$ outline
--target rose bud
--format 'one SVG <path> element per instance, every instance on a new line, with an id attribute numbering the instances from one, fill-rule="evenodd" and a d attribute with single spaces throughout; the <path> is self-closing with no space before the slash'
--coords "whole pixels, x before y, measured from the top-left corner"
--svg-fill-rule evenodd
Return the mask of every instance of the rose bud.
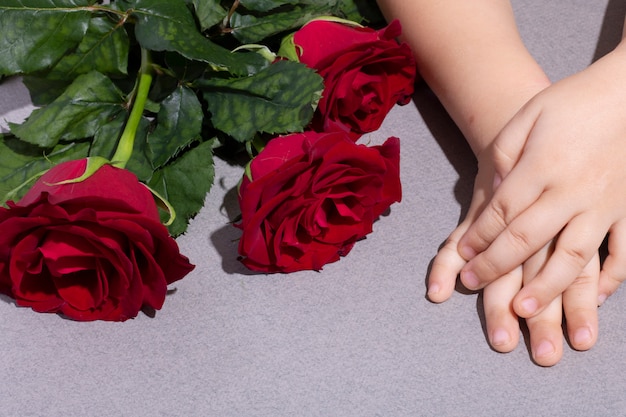
<path id="1" fill-rule="evenodd" d="M 348 132 L 354 141 L 363 134 L 377 130 L 390 110 L 397 103 L 406 105 L 413 93 L 416 74 L 416 64 L 409 46 L 405 43 L 400 43 L 395 39 L 402 33 L 399 21 L 393 21 L 385 28 L 379 31 L 370 28 L 324 20 L 313 20 L 305 25 L 293 35 L 292 46 L 299 61 L 316 70 L 324 80 L 324 91 L 312 123 L 312 129 L 319 131 L 341 131 Z M 293 57 L 294 53 L 287 46 L 291 42 L 284 42 L 283 54 Z"/>

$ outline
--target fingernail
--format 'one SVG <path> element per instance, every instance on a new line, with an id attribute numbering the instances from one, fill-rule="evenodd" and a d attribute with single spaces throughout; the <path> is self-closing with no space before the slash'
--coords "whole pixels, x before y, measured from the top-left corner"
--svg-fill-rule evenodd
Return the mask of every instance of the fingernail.
<path id="1" fill-rule="evenodd" d="M 538 303 L 536 299 L 532 298 L 527 298 L 523 300 L 522 300 L 520 304 L 522 308 L 527 315 L 531 315 L 535 313 L 535 312 L 538 308 Z"/>
<path id="2" fill-rule="evenodd" d="M 535 350 L 535 356 L 538 357 L 547 357 L 553 355 L 556 351 L 554 345 L 550 342 L 546 340 L 545 340 L 540 343 L 537 346 Z"/>
<path id="3" fill-rule="evenodd" d="M 592 338 L 592 336 L 591 331 L 587 328 L 580 328 L 575 332 L 574 337 L 574 343 L 577 345 L 587 345 Z"/>
<path id="4" fill-rule="evenodd" d="M 469 271 L 463 271 L 461 276 L 463 284 L 469 289 L 474 289 L 478 287 L 479 285 L 479 281 L 477 277 L 473 272 Z"/>
<path id="5" fill-rule="evenodd" d="M 428 288 L 427 296 L 428 294 L 429 298 L 431 295 L 437 295 L 440 291 L 440 286 L 437 284 L 431 284 Z"/>
<path id="6" fill-rule="evenodd" d="M 463 245 L 464 246 L 460 246 L 458 251 L 462 258 L 466 259 L 464 260 L 469 260 L 475 257 L 476 256 L 476 252 L 469 246 Z"/>
<path id="7" fill-rule="evenodd" d="M 502 182 L 502 178 L 499 174 L 495 173 L 494 178 L 492 186 L 493 191 L 495 191 L 501 183 Z"/>
<path id="8" fill-rule="evenodd" d="M 509 334 L 506 330 L 502 329 L 497 329 L 493 331 L 491 341 L 493 346 L 502 346 L 507 345 L 510 341 L 511 340 Z"/>
<path id="9" fill-rule="evenodd" d="M 598 297 L 598 306 L 600 306 L 607 300 L 608 296 L 607 294 L 600 294 Z"/>

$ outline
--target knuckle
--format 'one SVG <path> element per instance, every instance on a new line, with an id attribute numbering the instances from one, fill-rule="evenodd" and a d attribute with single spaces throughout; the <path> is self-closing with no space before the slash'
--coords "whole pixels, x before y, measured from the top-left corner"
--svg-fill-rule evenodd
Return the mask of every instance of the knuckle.
<path id="1" fill-rule="evenodd" d="M 433 261 L 433 266 L 444 266 L 448 264 L 453 260 L 455 255 L 452 248 L 446 245 L 439 250 L 436 255 Z"/>
<path id="2" fill-rule="evenodd" d="M 564 305 L 565 313 L 566 311 L 566 316 L 568 321 L 574 321 L 590 317 L 596 313 L 597 309 L 597 305 L 594 303 L 590 305 Z"/>
<path id="3" fill-rule="evenodd" d="M 544 310 L 551 305 L 554 307 L 553 303 L 557 302 L 560 303 L 562 299 L 562 295 L 567 286 L 564 287 L 564 283 L 546 276 L 538 275 L 525 284 L 526 289 L 526 293 L 535 298 L 538 302 L 539 310 L 543 310 L 543 313 L 539 313 L 538 317 L 544 315 L 550 316 L 550 311 L 554 312 L 555 310 Z"/>
<path id="4" fill-rule="evenodd" d="M 501 164 L 507 166 L 511 165 L 515 162 L 515 158 L 512 157 L 507 150 L 500 141 L 495 141 L 493 144 L 493 161 L 498 164 Z"/>
<path id="5" fill-rule="evenodd" d="M 626 257 L 617 257 L 609 255 L 609 257 L 605 263 L 605 268 L 610 279 L 614 281 L 618 284 L 620 284 L 626 280 Z"/>
<path id="6" fill-rule="evenodd" d="M 626 281 L 626 274 L 622 273 L 621 275 L 611 275 L 610 278 L 615 285 L 616 288 L 620 286 L 622 283 Z"/>
<path id="7" fill-rule="evenodd" d="M 622 274 L 615 274 L 614 271 L 605 271 L 603 275 L 602 275 L 605 279 L 606 285 L 607 283 L 612 295 L 624 281 L 626 281 L 626 275 Z"/>
<path id="8" fill-rule="evenodd" d="M 501 232 L 506 229 L 507 225 L 506 217 L 507 209 L 497 201 L 492 200 L 485 210 L 483 218 L 479 219 L 475 226 L 471 230 L 471 246 L 480 250 L 481 251 L 488 247 Z"/>
<path id="9" fill-rule="evenodd" d="M 566 288 L 560 281 L 556 280 L 552 280 L 544 278 L 540 281 L 537 281 L 538 285 L 538 290 L 536 294 L 537 298 L 542 305 L 548 305 L 561 295 Z"/>
<path id="10" fill-rule="evenodd" d="M 529 235 L 523 230 L 515 228 L 509 228 L 508 231 L 507 236 L 511 245 L 517 253 L 524 253 L 528 251 L 531 247 L 531 241 Z"/>
<path id="11" fill-rule="evenodd" d="M 576 246 L 563 247 L 562 251 L 564 260 L 576 270 L 582 270 L 588 262 L 588 257 L 584 250 L 580 247 Z"/>
<path id="12" fill-rule="evenodd" d="M 493 199 L 489 204 L 489 209 L 492 218 L 497 227 L 503 228 L 507 227 L 510 221 L 509 216 L 509 210 L 506 204 L 498 199 Z"/>
<path id="13" fill-rule="evenodd" d="M 438 248 L 438 252 L 446 252 L 454 250 L 455 251 L 458 244 L 458 240 L 454 235 L 454 233 L 448 237 Z"/>
<path id="14" fill-rule="evenodd" d="M 488 256 L 483 256 L 480 260 L 482 265 L 481 272 L 479 275 L 481 277 L 481 281 L 487 283 L 498 277 L 504 275 L 507 271 L 503 271 L 499 263 L 495 260 Z"/>
<path id="15" fill-rule="evenodd" d="M 586 273 L 584 270 L 574 281 L 571 286 L 573 290 L 579 290 L 585 292 L 590 288 L 593 288 L 593 286 L 597 286 L 598 280 L 596 276 Z"/>

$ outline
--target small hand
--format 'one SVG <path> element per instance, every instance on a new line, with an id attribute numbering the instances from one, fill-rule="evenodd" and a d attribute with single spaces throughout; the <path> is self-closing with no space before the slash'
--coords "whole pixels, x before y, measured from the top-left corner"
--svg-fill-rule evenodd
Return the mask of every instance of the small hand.
<path id="1" fill-rule="evenodd" d="M 563 350 L 562 315 L 565 314 L 568 338 L 572 347 L 577 350 L 587 350 L 595 344 L 598 332 L 596 297 L 598 285 L 599 261 L 596 255 L 573 284 L 562 295 L 554 299 L 544 310 L 534 317 L 525 320 L 529 331 L 531 352 L 534 362 L 542 366 L 552 366 L 562 358 Z M 524 264 L 523 268 L 519 267 L 485 287 L 483 295 L 483 301 L 487 331 L 491 347 L 500 352 L 510 352 L 517 346 L 519 339 L 519 320 L 512 307 L 512 301 L 522 285 L 526 285 L 539 271 L 550 253 L 550 245 L 547 245 Z"/>
<path id="2" fill-rule="evenodd" d="M 626 85 L 626 45 L 582 72 L 548 88 L 531 100 L 503 130 L 491 148 L 496 171 L 503 180 L 486 208 L 459 241 L 458 251 L 469 261 L 461 272 L 462 281 L 470 289 L 480 288 L 511 271 L 555 238 L 555 249 L 537 276 L 521 289 L 513 304 L 514 310 L 519 316 L 528 318 L 538 314 L 571 285 L 595 255 L 605 236 L 609 232 L 609 257 L 603 268 L 600 284 L 600 299 L 609 295 L 626 276 L 626 128 L 626 119 L 622 114 L 626 104 L 626 94 L 617 86 Z"/>
<path id="3" fill-rule="evenodd" d="M 597 335 L 597 312 L 596 301 L 598 290 L 598 273 L 599 263 L 597 255 L 586 267 L 577 281 L 560 296 L 551 302 L 550 306 L 535 317 L 526 320 L 530 336 L 531 351 L 535 362 L 543 366 L 552 366 L 560 360 L 563 350 L 562 314 L 565 310 L 568 333 L 572 347 L 579 350 L 589 349 L 595 342 Z M 512 307 L 512 301 L 522 286 L 523 282 L 528 283 L 542 267 L 549 256 L 549 244 L 525 263 L 484 287 L 483 301 L 489 342 L 493 349 L 500 352 L 510 352 L 519 344 L 519 319 Z M 483 159 L 475 183 L 474 195 L 466 218 L 452 233 L 448 240 L 435 257 L 429 278 L 428 295 L 432 302 L 442 302 L 448 299 L 453 293 L 458 274 L 466 263 L 456 250 L 458 241 L 485 205 L 491 195 L 494 171 L 488 159 Z"/>

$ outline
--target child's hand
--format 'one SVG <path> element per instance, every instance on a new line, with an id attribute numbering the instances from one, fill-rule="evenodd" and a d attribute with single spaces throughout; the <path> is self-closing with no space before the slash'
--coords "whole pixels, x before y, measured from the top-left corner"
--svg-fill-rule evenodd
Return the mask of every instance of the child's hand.
<path id="1" fill-rule="evenodd" d="M 609 256 L 604 265 L 600 282 L 600 301 L 614 291 L 626 275 L 626 116 L 626 94 L 620 86 L 626 85 L 626 47 L 623 43 L 614 51 L 582 72 L 553 85 L 532 99 L 503 130 L 492 147 L 496 170 L 503 179 L 489 204 L 460 240 L 458 250 L 468 261 L 461 273 L 462 282 L 470 289 L 480 288 L 513 270 L 553 239 L 557 238 L 554 252 L 536 277 L 523 287 L 514 300 L 514 310 L 520 317 L 534 317 L 572 285 L 585 287 L 577 278 L 595 255 L 605 236 L 609 231 Z"/>
<path id="2" fill-rule="evenodd" d="M 553 301 L 550 306 L 535 317 L 526 320 L 529 331 L 531 351 L 536 363 L 543 366 L 551 366 L 558 362 L 562 356 L 563 346 L 562 313 L 564 308 L 567 324 L 567 328 L 572 347 L 579 350 L 586 350 L 594 345 L 597 335 L 597 309 L 596 305 L 599 263 L 596 256 L 580 276 L 576 285 L 572 285 L 564 294 Z M 493 349 L 502 352 L 511 352 L 519 344 L 519 319 L 512 308 L 512 301 L 524 283 L 529 282 L 543 264 L 549 253 L 547 246 L 528 261 L 521 267 L 516 268 L 485 287 L 483 295 L 483 300 L 488 338 Z M 442 302 L 448 299 L 453 292 L 458 274 L 466 262 L 456 251 L 458 240 L 475 219 L 491 196 L 494 171 L 489 159 L 481 162 L 475 185 L 473 198 L 467 217 L 455 230 L 435 258 L 429 278 L 428 297 L 435 302 Z"/>
<path id="3" fill-rule="evenodd" d="M 596 255 L 577 279 L 577 284 L 571 286 L 560 296 L 556 298 L 541 312 L 534 317 L 525 320 L 529 331 L 532 357 L 537 364 L 544 366 L 552 366 L 562 358 L 563 346 L 562 313 L 565 313 L 569 343 L 575 350 L 586 350 L 592 347 L 597 340 L 598 328 L 596 299 L 597 295 L 599 267 L 598 257 Z M 546 246 L 525 263 L 523 269 L 519 267 L 485 287 L 483 297 L 486 325 L 491 344 L 494 349 L 504 352 L 510 351 L 517 345 L 519 336 L 519 320 L 512 308 L 512 300 L 522 285 L 526 285 L 537 273 L 550 253 L 550 247 Z"/>

